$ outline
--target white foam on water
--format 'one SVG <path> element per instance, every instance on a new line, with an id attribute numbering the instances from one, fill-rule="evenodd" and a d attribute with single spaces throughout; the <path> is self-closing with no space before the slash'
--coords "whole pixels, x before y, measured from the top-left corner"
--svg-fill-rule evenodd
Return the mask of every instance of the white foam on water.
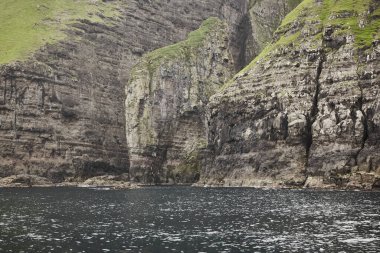
<path id="1" fill-rule="evenodd" d="M 283 236 L 280 236 L 276 237 L 266 238 L 262 240 L 264 243 L 268 243 L 273 242 L 283 241 L 287 240 L 287 237 Z"/>
<path id="2" fill-rule="evenodd" d="M 209 235 L 213 235 L 221 233 L 218 231 L 207 231 L 209 232 L 205 232 L 205 234 Z"/>
<path id="3" fill-rule="evenodd" d="M 378 238 L 369 238 L 355 237 L 357 238 L 353 238 L 344 240 L 340 240 L 341 242 L 350 244 L 354 244 L 369 243 L 376 241 L 379 241 L 380 239 Z"/>
<path id="4" fill-rule="evenodd" d="M 43 240 L 44 238 L 44 236 L 33 233 L 28 233 L 26 236 L 34 240 Z"/>
<path id="5" fill-rule="evenodd" d="M 184 241 L 179 237 L 167 237 L 166 240 L 170 242 L 179 242 Z"/>
<path id="6" fill-rule="evenodd" d="M 355 221 L 335 221 L 334 223 L 341 225 L 346 225 L 344 224 L 351 225 L 358 225 L 362 223 L 363 222 Z"/>

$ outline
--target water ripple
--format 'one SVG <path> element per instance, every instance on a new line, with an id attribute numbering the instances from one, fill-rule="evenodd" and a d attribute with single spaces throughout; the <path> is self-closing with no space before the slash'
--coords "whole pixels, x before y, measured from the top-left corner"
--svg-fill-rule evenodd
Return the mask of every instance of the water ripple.
<path id="1" fill-rule="evenodd" d="M 0 189 L 0 252 L 166 252 L 330 252 L 377 252 L 380 247 L 380 192 L 368 192 L 322 191 L 235 189 L 207 189 L 183 187 L 173 188 L 161 188 L 153 187 L 139 190 L 113 190 L 101 191 L 97 189 L 63 188 Z"/>

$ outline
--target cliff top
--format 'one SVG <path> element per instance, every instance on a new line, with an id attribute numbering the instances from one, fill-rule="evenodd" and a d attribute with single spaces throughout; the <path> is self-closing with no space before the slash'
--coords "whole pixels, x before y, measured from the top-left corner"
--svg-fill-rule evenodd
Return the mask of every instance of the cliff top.
<path id="1" fill-rule="evenodd" d="M 117 15 L 116 2 L 106 2 L 99 0 L 30 0 L 26 1 L 22 0 L 1 0 L 0 5 L 0 64 L 4 64 L 19 60 L 25 59 L 41 47 L 47 44 L 56 42 L 65 38 L 64 30 L 68 29 L 68 25 L 75 23 L 80 19 L 85 19 L 92 22 L 104 23 L 104 17 L 112 17 Z"/>

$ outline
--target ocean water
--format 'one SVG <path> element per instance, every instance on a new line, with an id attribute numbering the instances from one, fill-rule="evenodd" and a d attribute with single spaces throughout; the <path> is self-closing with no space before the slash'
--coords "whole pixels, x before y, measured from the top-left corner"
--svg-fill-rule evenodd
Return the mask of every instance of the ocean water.
<path id="1" fill-rule="evenodd" d="M 156 252 L 348 252 L 380 252 L 380 192 L 319 191 L 307 190 L 266 190 L 241 188 L 148 187 L 143 189 L 125 190 L 71 188 L 48 188 L 0 189 L 0 252 Z"/>

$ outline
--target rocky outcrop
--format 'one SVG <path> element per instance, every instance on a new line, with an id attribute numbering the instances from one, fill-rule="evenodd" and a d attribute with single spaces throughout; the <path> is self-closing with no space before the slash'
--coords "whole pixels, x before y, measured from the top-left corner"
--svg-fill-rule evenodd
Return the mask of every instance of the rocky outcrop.
<path id="1" fill-rule="evenodd" d="M 342 187 L 371 188 L 378 187 L 380 178 L 379 143 L 380 138 L 379 111 L 379 49 L 378 37 L 379 19 L 378 12 L 380 4 L 376 1 L 345 1 L 343 2 L 306 0 L 284 19 L 273 40 L 254 61 L 225 86 L 223 91 L 212 97 L 209 107 L 208 153 L 210 158 L 204 160 L 199 185 L 299 187 Z"/>
<path id="2" fill-rule="evenodd" d="M 52 182 L 43 177 L 41 177 L 33 175 L 24 174 L 20 174 L 18 175 L 13 175 L 8 177 L 2 178 L 0 178 L 0 187 L 23 187 L 42 186 L 47 186 L 52 184 Z"/>
<path id="3" fill-rule="evenodd" d="M 1 65 L 0 89 L 0 177 L 25 173 L 46 177 L 56 183 L 71 177 L 85 178 L 107 174 L 129 173 L 129 156 L 125 131 L 125 86 L 128 82 L 131 68 L 144 53 L 184 39 L 189 32 L 196 29 L 208 17 L 215 16 L 227 21 L 233 27 L 238 27 L 246 8 L 246 1 L 209 1 L 197 0 L 189 2 L 178 0 L 164 1 L 130 1 L 88 1 L 100 5 L 111 5 L 116 14 L 111 16 L 95 10 L 91 17 L 77 17 L 65 26 L 65 37 L 52 44 L 45 44 L 26 60 Z M 53 27 L 66 19 L 56 20 L 48 19 L 34 26 L 46 25 Z M 238 58 L 238 42 L 230 39 L 233 56 Z M 38 5 L 32 7 L 45 12 L 50 5 Z M 78 2 L 77 8 L 84 8 Z"/>
<path id="4" fill-rule="evenodd" d="M 134 67 L 130 81 L 126 88 L 126 128 L 130 158 L 130 173 L 134 181 L 152 183 L 193 182 L 199 178 L 198 157 L 200 150 L 206 144 L 205 106 L 208 102 L 208 98 L 218 90 L 222 84 L 232 76 L 234 69 L 234 62 L 229 49 L 229 25 L 217 18 L 208 18 L 199 29 L 189 34 L 187 40 L 149 53 Z"/>
<path id="5" fill-rule="evenodd" d="M 107 175 L 92 177 L 89 178 L 84 181 L 77 178 L 71 177 L 66 178 L 65 180 L 59 183 L 53 182 L 47 178 L 34 175 L 26 174 L 21 174 L 0 178 L 0 188 L 9 187 L 15 188 L 26 187 L 75 187 L 94 188 L 131 189 L 135 189 L 140 187 L 136 184 L 129 182 L 129 175 L 127 172 L 126 174 L 114 175 Z"/>
<path id="6" fill-rule="evenodd" d="M 130 182 L 129 181 L 129 175 L 127 174 L 114 176 L 116 175 L 106 175 L 89 178 L 82 183 L 78 184 L 79 187 L 104 187 L 116 189 L 134 189 L 139 188 L 139 186 Z"/>

